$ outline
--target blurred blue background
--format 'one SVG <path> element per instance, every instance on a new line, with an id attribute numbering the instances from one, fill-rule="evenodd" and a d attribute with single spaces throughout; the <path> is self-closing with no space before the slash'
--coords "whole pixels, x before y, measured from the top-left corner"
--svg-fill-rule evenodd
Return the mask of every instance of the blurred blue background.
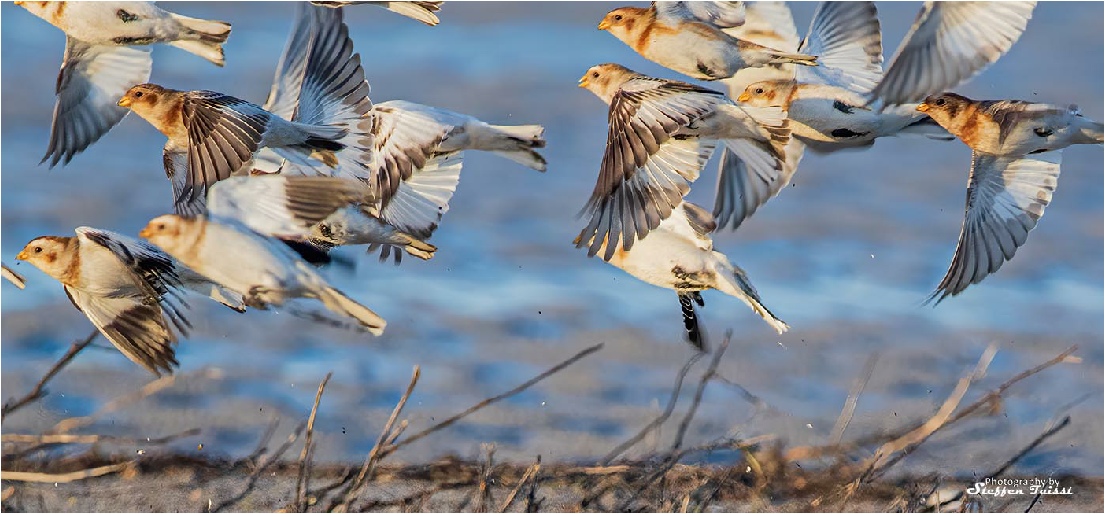
<path id="1" fill-rule="evenodd" d="M 367 452 L 416 363 L 424 377 L 407 411 L 414 429 L 511 387 L 588 345 L 605 341 L 605 350 L 534 389 L 407 450 L 398 457 L 419 462 L 447 453 L 474 456 L 481 442 L 498 442 L 500 459 L 595 459 L 647 422 L 666 401 L 674 375 L 689 356 L 674 295 L 636 280 L 571 246 L 582 222 L 575 217 L 594 185 L 607 133 L 605 107 L 575 82 L 593 64 L 615 61 L 646 74 L 683 79 L 647 61 L 595 26 L 613 3 L 448 2 L 439 14 L 442 24 L 432 28 L 374 7 L 346 8 L 346 18 L 377 102 L 399 98 L 464 112 L 496 124 L 541 124 L 546 127 L 548 170 L 544 175 L 491 155 L 469 153 L 452 207 L 432 241 L 441 248 L 433 261 L 386 265 L 356 248 L 338 252 L 359 262 L 355 270 L 330 269 L 328 278 L 390 321 L 380 339 L 321 326 L 275 312 L 236 314 L 198 297 L 192 302 L 194 333 L 177 347 L 182 373 L 213 365 L 223 371 L 220 380 L 183 379 L 171 390 L 104 419 L 97 432 L 153 437 L 197 426 L 207 452 L 246 454 L 271 418 L 303 419 L 325 372 L 335 372 L 318 420 L 319 459 L 354 461 Z M 1074 412 L 1074 424 L 1018 466 L 1027 471 L 1102 473 L 1103 161 L 1100 146 L 1066 149 L 1058 191 L 1028 243 L 995 275 L 935 308 L 921 305 L 949 264 L 961 223 L 970 152 L 962 143 L 890 137 L 866 151 L 806 156 L 792 186 L 760 210 L 739 232 L 717 234 L 715 245 L 748 273 L 768 306 L 794 328 L 778 337 L 738 300 L 708 292 L 703 318 L 715 341 L 730 327 L 735 335 L 721 373 L 759 396 L 769 408 L 752 406 L 721 384 L 712 385 L 690 436 L 700 443 L 732 432 L 749 436 L 772 433 L 795 444 L 824 443 L 852 383 L 871 353 L 882 356 L 848 434 L 852 436 L 896 427 L 931 414 L 991 341 L 1003 346 L 988 375 L 967 399 L 1076 343 L 1084 362 L 1053 368 L 1012 390 L 1004 412 L 939 436 L 933 448 L 909 458 L 906 468 L 981 472 L 1005 460 L 1064 412 Z M 134 234 L 152 217 L 169 211 L 172 193 L 161 166 L 162 134 L 132 115 L 69 165 L 51 170 L 38 164 L 48 142 L 55 78 L 64 47 L 64 34 L 12 4 L 3 2 L 0 125 L 2 259 L 10 265 L 25 242 L 39 235 L 68 235 L 81 224 Z M 973 98 L 1012 98 L 1081 106 L 1087 117 L 1103 119 L 1102 3 L 1041 2 L 1023 37 L 1003 59 L 957 91 Z M 171 47 L 155 46 L 152 81 L 177 89 L 211 89 L 262 103 L 295 11 L 292 3 L 174 2 L 163 7 L 182 14 L 232 22 L 224 69 Z M 73 341 L 89 332 L 89 322 L 69 304 L 58 282 L 23 264 L 27 290 L 2 286 L 2 383 L 5 399 L 28 390 Z M 7 420 L 4 431 L 38 431 L 64 417 L 85 414 L 152 378 L 116 352 L 90 349 L 54 381 L 49 398 Z M 879 3 L 888 60 L 921 7 L 917 2 Z M 702 205 L 712 205 L 714 162 L 690 196 Z M 792 4 L 799 32 L 804 34 L 816 4 Z"/>

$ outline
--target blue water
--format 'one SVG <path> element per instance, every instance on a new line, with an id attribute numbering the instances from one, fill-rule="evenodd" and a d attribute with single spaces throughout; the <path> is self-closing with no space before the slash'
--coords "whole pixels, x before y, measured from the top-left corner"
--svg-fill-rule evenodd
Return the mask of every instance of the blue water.
<path id="1" fill-rule="evenodd" d="M 167 413 L 260 412 L 252 422 L 263 428 L 273 408 L 294 419 L 309 410 L 315 385 L 329 369 L 335 372 L 332 412 L 322 412 L 323 427 L 357 423 L 360 409 L 388 410 L 404 386 L 414 363 L 423 365 L 424 417 L 443 416 L 483 397 L 507 389 L 592 342 L 609 343 L 572 382 L 532 390 L 484 422 L 450 433 L 411 459 L 451 451 L 467 453 L 471 441 L 499 441 L 524 457 L 533 445 L 547 444 L 565 458 L 599 455 L 644 421 L 654 402 L 665 403 L 672 378 L 689 352 L 678 340 L 682 330 L 674 297 L 585 255 L 570 244 L 582 224 L 575 216 L 593 187 L 606 138 L 605 111 L 600 101 L 574 84 L 594 64 L 614 61 L 655 76 L 680 77 L 645 60 L 594 25 L 614 3 L 447 3 L 433 29 L 372 7 L 347 8 L 347 20 L 377 101 L 399 98 L 449 108 L 501 124 L 541 124 L 546 127 L 548 172 L 543 175 L 490 155 L 466 154 L 463 178 L 442 226 L 432 240 L 441 249 L 431 262 L 407 259 L 401 267 L 380 264 L 357 248 L 338 252 L 360 262 L 355 270 L 330 270 L 332 282 L 388 319 L 388 334 L 374 340 L 271 313 L 234 314 L 196 300 L 195 333 L 177 349 L 182 370 L 222 367 L 225 379 L 154 406 Z M 739 232 L 716 235 L 716 246 L 747 271 L 768 306 L 794 328 L 779 337 L 737 300 L 708 292 L 704 320 L 714 337 L 733 327 L 738 341 L 726 362 L 739 382 L 794 418 L 767 426 L 830 425 L 868 353 L 879 351 L 886 374 L 882 390 L 873 385 L 860 410 L 876 428 L 887 411 L 909 404 L 918 417 L 942 397 L 991 340 L 1007 343 L 991 370 L 993 383 L 1079 342 L 1084 362 L 1041 375 L 1008 405 L 1009 423 L 1030 439 L 1042 410 L 1090 393 L 1075 442 L 1088 445 L 1081 456 L 1065 454 L 1035 462 L 1034 468 L 1100 471 L 1103 310 L 1102 148 L 1088 146 L 1066 149 L 1058 191 L 1028 243 L 998 273 L 935 308 L 920 305 L 941 278 L 953 252 L 961 220 L 970 151 L 961 143 L 887 138 L 866 151 L 805 156 L 793 186 L 763 208 Z M 0 124 L 0 257 L 9 265 L 26 241 L 43 234 L 65 235 L 81 224 L 135 234 L 150 218 L 169 210 L 170 189 L 161 169 L 162 135 L 133 115 L 66 167 L 37 166 L 48 140 L 54 83 L 65 40 L 60 32 L 9 3 L 0 5 L 2 37 Z M 1039 5 L 1026 33 L 1004 58 L 957 92 L 976 98 L 1015 98 L 1060 104 L 1078 103 L 1090 118 L 1103 118 L 1102 4 L 1049 2 Z M 266 96 L 294 9 L 289 3 L 172 3 L 174 12 L 233 22 L 223 69 L 173 48 L 156 47 L 152 81 L 179 89 L 214 89 L 260 103 Z M 4 397 L 28 388 L 71 341 L 88 333 L 88 322 L 69 305 L 58 284 L 25 264 L 26 291 L 2 286 Z M 58 383 L 43 412 L 12 422 L 31 426 L 75 409 L 83 413 L 149 376 L 112 351 L 85 354 Z M 919 3 L 879 3 L 888 58 L 914 18 Z M 212 420 L 209 443 L 233 453 L 249 447 L 251 430 Z M 333 443 L 327 457 L 340 459 L 371 446 L 373 428 Z M 713 162 L 690 198 L 709 207 L 713 192 Z M 581 433 L 595 444 L 574 452 L 547 439 Z M 807 27 L 815 4 L 793 4 L 800 33 Z M 745 420 L 720 407 L 703 415 L 723 424 Z M 723 387 L 706 398 L 721 406 L 741 401 Z M 119 414 L 143 427 L 139 414 Z"/>

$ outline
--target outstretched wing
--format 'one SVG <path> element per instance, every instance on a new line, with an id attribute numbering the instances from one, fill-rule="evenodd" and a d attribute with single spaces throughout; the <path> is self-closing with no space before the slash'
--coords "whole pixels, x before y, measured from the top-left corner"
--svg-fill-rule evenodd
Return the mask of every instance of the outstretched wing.
<path id="1" fill-rule="evenodd" d="M 350 204 L 369 201 L 368 186 L 358 180 L 333 177 L 265 175 L 234 177 L 219 182 L 212 187 L 207 197 L 207 210 L 211 216 L 237 220 L 259 233 L 274 237 L 287 238 L 309 237 L 312 226 L 322 221 L 334 212 Z"/>
<path id="2" fill-rule="evenodd" d="M 64 60 L 57 79 L 56 91 L 57 99 L 54 109 L 50 140 L 47 151 L 41 162 L 50 161 L 50 168 L 59 163 L 66 164 L 76 155 L 98 140 L 122 119 L 130 110 L 116 105 L 130 87 L 148 81 L 153 66 L 149 47 L 109 46 L 92 45 L 67 36 Z"/>
<path id="3" fill-rule="evenodd" d="M 814 16 L 809 33 L 799 49 L 799 53 L 818 56 L 818 66 L 800 66 L 796 68 L 796 78 L 799 83 L 822 83 L 846 88 L 861 94 L 870 91 L 882 77 L 882 55 L 881 30 L 876 8 L 873 2 L 820 2 Z"/>
<path id="4" fill-rule="evenodd" d="M 893 58 L 884 77 L 871 93 L 870 102 L 895 105 L 919 101 L 927 96 L 952 89 L 1001 57 L 1019 39 L 1032 15 L 1036 1 L 1010 1 L 1006 2 L 926 2 L 917 19 Z"/>
<path id="5" fill-rule="evenodd" d="M 188 158 L 188 178 L 176 202 L 193 201 L 196 197 L 205 195 L 209 187 L 216 182 L 227 178 L 242 168 L 258 150 L 264 134 L 269 124 L 271 115 L 258 106 L 231 96 L 211 91 L 194 91 L 185 94 L 182 111 L 183 121 L 189 137 Z"/>
<path id="6" fill-rule="evenodd" d="M 601 163 L 599 178 L 584 212 L 592 217 L 577 239 L 577 247 L 588 246 L 590 256 L 596 255 L 605 243 L 604 260 L 610 260 L 619 246 L 628 252 L 636 239 L 643 238 L 660 224 L 682 200 L 715 148 L 717 142 L 675 133 L 716 109 L 717 103 L 728 102 L 721 93 L 684 83 L 645 78 L 636 78 L 626 83 L 615 95 L 610 105 L 607 147 Z"/>
<path id="7" fill-rule="evenodd" d="M 977 153 L 973 155 L 967 194 L 965 217 L 953 259 L 946 274 L 929 300 L 939 302 L 949 296 L 954 296 L 998 270 L 1007 261 L 1012 259 L 1017 249 L 1025 243 L 1029 234 L 1043 214 L 1056 187 L 1060 170 L 1061 150 L 1031 155 L 1019 158 L 999 157 Z"/>

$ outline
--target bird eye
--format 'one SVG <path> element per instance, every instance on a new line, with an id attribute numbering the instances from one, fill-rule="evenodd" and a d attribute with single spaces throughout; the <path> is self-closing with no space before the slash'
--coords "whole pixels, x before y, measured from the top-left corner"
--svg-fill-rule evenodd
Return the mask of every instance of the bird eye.
<path id="1" fill-rule="evenodd" d="M 938 106 L 943 106 L 946 104 L 946 100 L 942 98 L 938 98 L 934 103 Z"/>
<path id="2" fill-rule="evenodd" d="M 139 91 L 137 91 L 134 93 L 134 97 L 136 98 L 140 98 L 143 96 L 143 92 Z"/>
<path id="3" fill-rule="evenodd" d="M 165 229 L 166 227 L 165 223 L 159 223 L 155 228 L 160 231 Z"/>
<path id="4" fill-rule="evenodd" d="M 593 77 L 591 78 L 598 78 L 600 74 L 598 73 L 600 72 L 592 72 L 591 76 Z"/>
<path id="5" fill-rule="evenodd" d="M 37 254 L 37 253 L 41 253 L 43 251 L 42 247 L 36 246 L 35 248 L 34 246 L 33 252 Z"/>
<path id="6" fill-rule="evenodd" d="M 756 88 L 755 91 L 756 94 L 764 94 L 765 90 L 762 88 Z"/>
<path id="7" fill-rule="evenodd" d="M 619 14 L 620 15 L 615 15 L 614 18 L 615 21 L 621 21 L 623 18 L 623 16 Z"/>

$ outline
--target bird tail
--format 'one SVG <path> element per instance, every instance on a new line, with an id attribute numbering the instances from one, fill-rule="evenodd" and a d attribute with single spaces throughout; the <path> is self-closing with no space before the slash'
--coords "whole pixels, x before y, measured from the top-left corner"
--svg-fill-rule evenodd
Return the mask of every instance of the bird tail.
<path id="1" fill-rule="evenodd" d="M 334 312 L 354 318 L 373 335 L 380 336 L 386 327 L 386 321 L 372 310 L 347 297 L 341 292 L 331 287 L 323 287 L 319 298 L 327 308 Z"/>
<path id="2" fill-rule="evenodd" d="M 547 163 L 543 157 L 533 149 L 545 147 L 546 142 L 543 137 L 544 127 L 540 125 L 522 125 L 518 126 L 498 125 L 487 125 L 494 132 L 489 136 L 494 138 L 494 142 L 492 152 L 525 166 L 542 172 L 546 171 Z"/>
<path id="3" fill-rule="evenodd" d="M 387 1 L 383 2 L 373 2 L 382 6 L 391 11 L 421 22 L 427 25 L 435 26 L 439 23 L 439 19 L 434 13 L 440 10 L 441 4 L 444 2 L 438 1 Z"/>
<path id="4" fill-rule="evenodd" d="M 318 125 L 290 122 L 305 133 L 303 144 L 291 145 L 294 149 L 322 162 L 331 168 L 336 168 L 339 164 L 337 153 L 347 147 L 340 140 L 348 134 L 348 130 L 342 127 L 323 125 Z M 308 164 L 277 149 L 273 149 L 281 156 L 302 164 Z"/>
<path id="5" fill-rule="evenodd" d="M 738 267 L 732 265 L 724 255 L 714 251 L 717 261 L 715 265 L 715 289 L 740 299 L 750 307 L 760 316 L 779 334 L 786 332 L 789 328 L 787 324 L 773 314 L 767 307 L 763 305 L 757 292 L 750 282 L 744 271 Z"/>
<path id="6" fill-rule="evenodd" d="M 1100 122 L 1088 121 L 1081 129 L 1076 137 L 1076 143 L 1083 144 L 1100 144 L 1105 143 L 1105 134 L 1103 134 L 1105 126 Z"/>
<path id="7" fill-rule="evenodd" d="M 228 38 L 231 31 L 231 25 L 225 22 L 193 18 L 171 13 L 173 19 L 179 23 L 185 30 L 181 38 L 169 44 L 204 58 L 220 67 L 225 64 L 225 60 L 222 45 Z"/>
<path id="8" fill-rule="evenodd" d="M 817 57 L 803 54 L 780 51 L 768 48 L 764 48 L 766 52 L 774 58 L 768 63 L 775 64 L 780 64 L 791 63 L 809 66 L 818 66 Z"/>

